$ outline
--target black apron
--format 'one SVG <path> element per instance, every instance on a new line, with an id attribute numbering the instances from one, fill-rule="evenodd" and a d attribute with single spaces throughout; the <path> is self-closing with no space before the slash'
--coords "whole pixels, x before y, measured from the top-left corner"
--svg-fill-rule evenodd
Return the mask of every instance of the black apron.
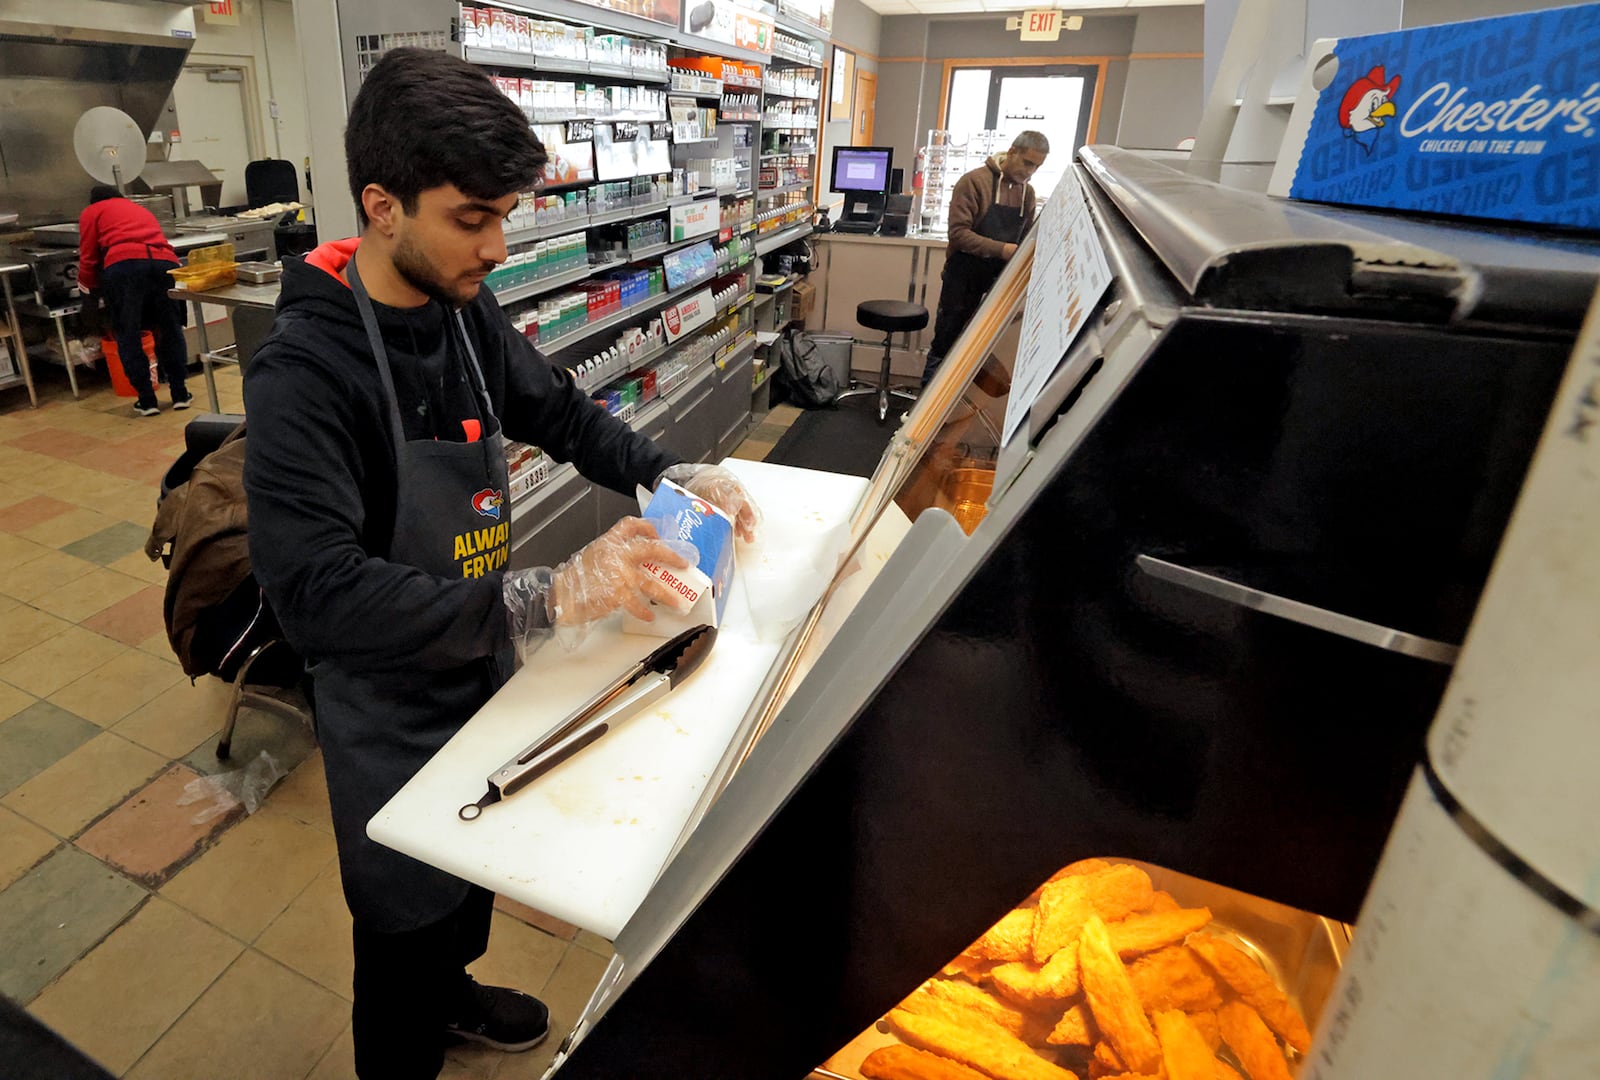
<path id="1" fill-rule="evenodd" d="M 973 316 L 1007 264 L 1007 259 L 975 255 L 953 247 L 948 252 L 943 272 L 934 339 L 929 349 L 929 358 L 943 359 Z M 1024 207 L 1006 207 L 998 203 L 1000 175 L 995 173 L 992 180 L 991 206 L 973 230 L 981 236 L 1004 243 L 1019 244 L 1025 230 Z"/>
<path id="2" fill-rule="evenodd" d="M 468 883 L 368 839 L 366 823 L 504 683 L 515 667 L 510 638 L 494 657 L 449 671 L 350 672 L 331 660 L 313 666 L 318 722 L 345 893 L 353 914 L 367 930 L 392 933 L 421 928 L 450 914 L 467 895 Z M 474 441 L 406 440 L 387 353 L 371 302 L 352 257 L 346 270 L 381 378 L 394 445 L 397 484 L 394 532 L 386 560 L 441 577 L 475 576 L 504 567 L 509 553 L 509 484 L 501 432 L 475 352 L 459 312 L 453 314 L 470 385 L 481 401 L 483 437 Z"/>

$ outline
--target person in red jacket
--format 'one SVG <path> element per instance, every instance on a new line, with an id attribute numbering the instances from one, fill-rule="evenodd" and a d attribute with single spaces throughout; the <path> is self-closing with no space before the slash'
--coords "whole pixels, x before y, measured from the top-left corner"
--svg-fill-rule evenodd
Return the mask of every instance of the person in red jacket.
<path id="1" fill-rule="evenodd" d="M 157 416 L 159 407 L 141 342 L 142 330 L 153 331 L 159 367 L 169 386 L 174 410 L 188 409 L 191 398 L 186 388 L 187 350 L 177 305 L 167 297 L 171 282 L 168 271 L 179 266 L 178 256 L 167 240 L 155 216 L 108 186 L 93 187 L 90 203 L 80 217 L 78 284 L 83 293 L 101 293 L 110 317 L 122 367 L 137 396 L 134 411 L 139 416 Z"/>

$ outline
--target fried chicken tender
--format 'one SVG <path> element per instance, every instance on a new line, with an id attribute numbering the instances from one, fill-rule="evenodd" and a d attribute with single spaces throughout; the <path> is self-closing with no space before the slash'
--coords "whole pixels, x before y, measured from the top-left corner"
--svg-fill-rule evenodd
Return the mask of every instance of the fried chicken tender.
<path id="1" fill-rule="evenodd" d="M 1095 1021 L 1105 1038 L 1132 1071 L 1154 1072 L 1161 1061 L 1160 1046 L 1131 983 L 1127 970 L 1112 948 L 1106 926 L 1099 915 L 1091 915 L 1085 925 L 1079 942 L 1081 982 Z"/>
<path id="2" fill-rule="evenodd" d="M 1122 1072 L 1114 1074 L 1106 1074 L 1103 1080 L 1164 1080 L 1157 1074 L 1147 1074 Z"/>
<path id="3" fill-rule="evenodd" d="M 1214 1011 L 1207 1010 L 1188 1013 L 1189 1018 L 1214 1054 L 1219 1048 L 1222 1041 L 1218 1019 Z"/>
<path id="4" fill-rule="evenodd" d="M 1094 1046 L 1089 1064 L 1090 1078 L 1098 1078 L 1127 1072 L 1127 1065 L 1113 1047 L 1105 1041 L 1100 1041 Z"/>
<path id="5" fill-rule="evenodd" d="M 1272 978 L 1260 965 L 1233 945 L 1211 936 L 1197 936 L 1188 943 L 1223 981 L 1237 993 L 1242 1000 L 1260 1014 L 1260 1018 L 1289 1045 L 1304 1055 L 1310 1049 L 1310 1034 L 1304 1020 Z"/>
<path id="6" fill-rule="evenodd" d="M 935 979 L 926 982 L 899 1004 L 901 1009 L 965 1025 L 975 1017 L 999 1027 L 1008 1034 L 1029 1042 L 1042 1042 L 1050 1030 L 1050 1022 L 1041 1018 L 1035 1018 L 1015 1007 L 1000 1000 L 985 990 L 964 981 Z"/>
<path id="7" fill-rule="evenodd" d="M 1046 885 L 1068 877 L 1098 873 L 1111 869 L 1113 864 L 1098 858 L 1088 858 L 1071 863 L 1055 872 L 1046 881 Z M 1029 902 L 1036 904 L 1044 886 L 1042 885 L 1029 896 Z"/>
<path id="8" fill-rule="evenodd" d="M 1086 1005 L 1080 1004 L 1068 1008 L 1046 1038 L 1046 1042 L 1053 1045 L 1092 1047 L 1096 1041 L 1092 1018 Z"/>
<path id="9" fill-rule="evenodd" d="M 1091 900 L 1088 876 L 1070 876 L 1048 884 L 1042 889 L 1031 944 L 1031 958 L 1040 965 L 1051 959 L 1056 953 L 1073 945 L 1081 932 L 1083 923 L 1095 912 Z"/>
<path id="10" fill-rule="evenodd" d="M 1223 1037 L 1252 1080 L 1291 1080 L 1291 1074 L 1284 1056 L 1276 1040 L 1256 1011 L 1243 1001 L 1233 1001 L 1223 1006 L 1217 1014 L 1220 1029 Z"/>
<path id="11" fill-rule="evenodd" d="M 1041 893 L 1032 946 L 1033 960 L 1043 964 L 1058 951 L 1075 943 L 1088 916 L 1094 913 L 1107 922 L 1122 920 L 1133 913 L 1146 910 L 1154 897 L 1150 877 L 1142 870 L 1126 864 L 1118 864 L 1102 871 L 1066 877 L 1046 885 Z"/>
<path id="12" fill-rule="evenodd" d="M 1149 1011 L 1172 1009 L 1190 1012 L 1216 1009 L 1223 1002 L 1215 981 L 1196 955 L 1184 946 L 1172 946 L 1141 957 L 1129 965 L 1129 975 L 1136 994 Z"/>
<path id="13" fill-rule="evenodd" d="M 964 952 L 980 960 L 1005 961 L 1018 961 L 1028 959 L 1031 955 L 1031 947 L 1037 911 L 1030 908 L 1017 908 L 1006 914 Z"/>
<path id="14" fill-rule="evenodd" d="M 1153 914 L 1159 914 L 1179 910 L 1182 906 L 1171 894 L 1164 891 L 1157 891 L 1153 895 L 1149 911 Z"/>
<path id="15" fill-rule="evenodd" d="M 963 952 L 941 969 L 941 975 L 948 977 L 960 977 L 975 983 L 981 983 L 996 965 L 996 961 L 982 960 Z"/>
<path id="16" fill-rule="evenodd" d="M 875 1050 L 862 1062 L 861 1073 L 868 1080 L 987 1080 L 984 1074 L 949 1059 L 904 1045 L 892 1045 Z"/>
<path id="17" fill-rule="evenodd" d="M 896 1008 L 890 1012 L 887 1019 L 891 1028 L 899 1038 L 915 1047 L 952 1059 L 998 1080 L 1078 1080 L 1077 1074 L 1041 1059 L 1024 1043 L 992 1025 L 980 1023 L 968 1027 Z"/>
<path id="18" fill-rule="evenodd" d="M 1064 948 L 1043 965 L 1026 962 L 1013 962 L 996 965 L 989 973 L 991 980 L 1003 996 L 1021 1005 L 1032 1007 L 1053 1003 L 1073 996 L 1078 993 L 1080 986 L 1078 950 Z"/>
<path id="19" fill-rule="evenodd" d="M 1216 1068 L 1217 1080 L 1245 1080 L 1240 1074 L 1225 1062 L 1218 1060 L 1216 1063 Z"/>
<path id="20" fill-rule="evenodd" d="M 1213 914 L 1204 907 L 1155 914 L 1131 915 L 1122 921 L 1108 924 L 1113 947 L 1124 960 L 1180 942 L 1190 934 L 1210 923 Z"/>
<path id="21" fill-rule="evenodd" d="M 1175 1010 L 1162 1010 L 1154 1015 L 1154 1025 L 1160 1042 L 1162 1063 L 1168 1080 L 1216 1080 L 1216 1057 L 1187 1015 Z"/>

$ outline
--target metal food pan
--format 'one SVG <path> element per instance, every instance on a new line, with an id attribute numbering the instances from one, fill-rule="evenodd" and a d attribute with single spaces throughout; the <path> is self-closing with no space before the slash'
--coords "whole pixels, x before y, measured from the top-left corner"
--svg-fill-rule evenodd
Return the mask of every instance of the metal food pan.
<path id="1" fill-rule="evenodd" d="M 1184 908 L 1207 907 L 1214 916 L 1206 931 L 1229 941 L 1260 961 L 1301 1012 L 1312 1032 L 1331 994 L 1350 941 L 1350 927 L 1332 920 L 1204 880 L 1134 859 L 1107 857 L 1106 862 L 1131 864 L 1148 872 L 1155 889 L 1169 892 Z M 869 1027 L 810 1074 L 807 1080 L 861 1080 L 860 1063 L 875 1050 L 900 1041 L 879 1022 Z M 1300 1068 L 1291 1049 L 1292 1068 Z"/>

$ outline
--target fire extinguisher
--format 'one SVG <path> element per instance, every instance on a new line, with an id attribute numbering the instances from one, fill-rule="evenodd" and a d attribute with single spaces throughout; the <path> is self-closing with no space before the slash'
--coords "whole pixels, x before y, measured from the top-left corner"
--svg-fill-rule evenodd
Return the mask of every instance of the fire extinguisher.
<path id="1" fill-rule="evenodd" d="M 919 192 L 923 190 L 924 184 L 925 167 L 927 156 L 926 147 L 919 149 L 916 156 L 913 180 L 913 192 Z"/>

